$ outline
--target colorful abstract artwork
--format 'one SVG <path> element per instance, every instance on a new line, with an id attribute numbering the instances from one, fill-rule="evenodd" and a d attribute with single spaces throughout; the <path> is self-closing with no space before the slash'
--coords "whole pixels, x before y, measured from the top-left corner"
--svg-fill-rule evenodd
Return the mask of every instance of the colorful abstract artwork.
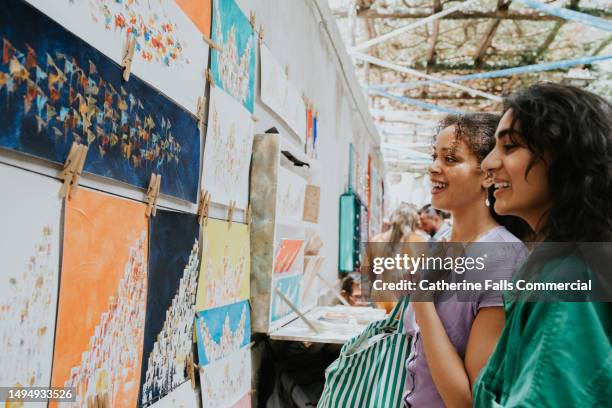
<path id="1" fill-rule="evenodd" d="M 196 306 L 197 310 L 203 310 L 221 306 L 249 299 L 250 271 L 250 235 L 246 225 L 235 223 L 229 229 L 226 221 L 209 219 L 202 232 L 202 260 L 198 285 Z"/>
<path id="2" fill-rule="evenodd" d="M 203 407 L 228 408 L 246 408 L 251 406 L 250 401 L 251 377 L 251 356 L 249 348 L 242 348 L 228 357 L 210 364 L 200 369 L 200 377 Z"/>
<path id="3" fill-rule="evenodd" d="M 180 385 L 167 395 L 150 406 L 152 408 L 197 408 L 199 405 L 199 395 L 192 387 L 191 381 L 187 381 Z"/>
<path id="4" fill-rule="evenodd" d="M 198 312 L 196 320 L 196 328 L 199 366 L 204 366 L 228 356 L 249 343 L 250 339 L 250 311 L 248 301 L 242 301 L 233 304 Z"/>
<path id="5" fill-rule="evenodd" d="M 193 339 L 193 324 L 195 316 L 195 303 L 199 266 L 199 247 L 198 243 L 199 225 L 195 215 L 162 210 L 158 210 L 156 215 L 150 222 L 149 270 L 146 315 L 144 331 L 143 361 L 140 379 L 140 406 L 147 406 L 167 394 L 187 380 L 185 373 L 186 360 L 192 349 Z"/>
<path id="6" fill-rule="evenodd" d="M 210 37 L 211 27 L 212 4 L 211 0 L 175 0 L 178 5 L 205 36 Z"/>
<path id="7" fill-rule="evenodd" d="M 296 259 L 300 253 L 304 241 L 302 240 L 282 239 L 276 253 L 274 265 L 274 273 L 287 273 L 292 271 Z"/>
<path id="8" fill-rule="evenodd" d="M 51 161 L 63 163 L 73 141 L 90 145 L 84 169 L 89 172 L 146 188 L 152 172 L 162 175 L 161 192 L 192 202 L 196 201 L 199 172 L 200 139 L 195 118 L 134 76 L 126 83 L 121 81 L 121 68 L 90 46 L 32 7 L 18 0 L 7 0 L 0 15 L 0 37 L 3 43 L 3 52 L 0 67 L 0 103 L 3 107 L 0 117 L 0 146 L 40 157 Z M 23 21 L 28 21 L 28 29 L 23 28 Z"/>
<path id="9" fill-rule="evenodd" d="M 76 387 L 76 401 L 61 405 L 75 407 L 94 406 L 95 401 L 103 401 L 105 406 L 120 407 L 134 407 L 138 399 L 146 309 L 148 241 L 147 220 L 145 216 L 145 205 L 80 188 L 75 198 L 67 201 L 64 219 L 64 239 L 61 278 L 52 379 L 52 385 L 56 387 Z"/>
<path id="10" fill-rule="evenodd" d="M 209 113 L 203 163 L 202 182 L 204 188 L 210 192 L 212 201 L 226 205 L 232 200 L 236 201 L 236 208 L 246 209 L 248 203 L 249 173 L 253 139 L 253 123 L 250 114 L 228 95 L 217 87 L 211 87 Z"/>
<path id="11" fill-rule="evenodd" d="M 170 0 L 26 0 L 37 8 L 118 64 L 122 61 L 123 48 L 128 38 L 136 38 L 136 48 L 132 65 L 132 73 L 158 88 L 163 93 L 194 114 L 197 112 L 197 98 L 203 95 L 205 84 L 202 73 L 208 65 L 209 46 L 203 40 L 198 24 L 206 24 L 205 19 L 206 1 L 185 0 L 179 5 Z M 202 17 L 196 13 L 196 3 L 201 6 Z"/>
<path id="12" fill-rule="evenodd" d="M 305 142 L 306 134 L 306 111 L 304 102 L 301 94 L 297 88 L 288 80 L 284 69 L 278 62 L 268 48 L 263 43 L 260 45 L 261 89 L 261 96 L 262 102 L 282 118 L 302 141 Z"/>
<path id="13" fill-rule="evenodd" d="M 234 0 L 214 0 L 212 28 L 212 41 L 222 48 L 221 52 L 213 49 L 211 53 L 211 71 L 217 87 L 224 90 L 244 106 L 249 112 L 253 114 L 254 104 L 255 70 L 257 40 L 248 18 L 242 12 Z"/>
<path id="14" fill-rule="evenodd" d="M 290 274 L 303 273 L 304 267 L 304 252 L 305 232 L 304 228 L 295 225 L 278 223 L 276 227 L 274 246 L 274 265 L 273 270 L 275 275 L 280 274 L 286 275 Z"/>
<path id="15" fill-rule="evenodd" d="M 43 176 L 0 164 L 0 176 L 3 192 L 0 204 L 0 257 L 2 264 L 0 271 L 0 366 L 0 385 L 8 387 L 46 387 L 50 385 L 59 273 L 60 225 L 62 202 L 57 196 L 61 183 Z"/>
<path id="16" fill-rule="evenodd" d="M 277 218 L 280 222 L 284 221 L 301 222 L 304 210 L 304 206 L 306 186 L 306 180 L 295 173 L 281 166 L 278 173 L 277 210 Z"/>
<path id="17" fill-rule="evenodd" d="M 273 279 L 273 291 L 271 311 L 271 322 L 277 321 L 291 314 L 292 310 L 288 304 L 279 296 L 276 290 L 280 290 L 288 300 L 292 302 L 293 305 L 299 308 L 301 281 L 302 276 L 301 274 L 284 278 Z"/>

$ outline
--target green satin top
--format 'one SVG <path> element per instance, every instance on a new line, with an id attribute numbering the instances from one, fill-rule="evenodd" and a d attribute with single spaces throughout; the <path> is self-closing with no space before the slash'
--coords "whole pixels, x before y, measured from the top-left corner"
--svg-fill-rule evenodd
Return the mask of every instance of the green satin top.
<path id="1" fill-rule="evenodd" d="M 496 348 L 474 384 L 473 391 L 474 407 L 487 407 L 612 407 L 612 303 L 594 302 L 564 302 L 560 301 L 530 302 L 512 300 L 507 292 L 504 297 L 506 318 L 506 323 Z M 585 263 L 571 253 L 566 257 L 556 258 L 545 263 L 537 279 L 546 281 L 570 274 L 576 278 L 592 276 Z M 515 273 L 514 281 L 526 273 Z"/>

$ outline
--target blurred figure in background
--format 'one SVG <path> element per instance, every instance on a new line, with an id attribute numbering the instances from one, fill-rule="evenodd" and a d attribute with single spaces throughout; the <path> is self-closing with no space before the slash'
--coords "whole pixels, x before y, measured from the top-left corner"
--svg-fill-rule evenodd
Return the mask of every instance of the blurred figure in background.
<path id="1" fill-rule="evenodd" d="M 431 204 L 427 204 L 419 210 L 420 223 L 424 231 L 430 235 L 430 241 L 440 241 L 443 239 L 447 239 L 450 237 L 451 229 L 451 223 L 444 216 L 443 212 L 432 207 Z"/>
<path id="2" fill-rule="evenodd" d="M 419 233 L 420 223 L 418 209 L 414 204 L 405 203 L 401 203 L 395 211 L 391 215 L 389 219 L 390 228 L 386 231 L 372 237 L 370 242 L 375 244 L 367 246 L 365 257 L 369 260 L 379 257 L 384 257 L 393 256 L 397 253 L 403 252 L 402 244 L 422 242 L 427 242 L 427 239 Z M 372 300 L 377 307 L 384 308 L 389 313 L 396 303 L 395 301 L 378 301 L 374 297 Z M 394 278 L 384 275 L 392 271 L 385 271 L 382 276 L 383 281 L 391 282 Z M 368 276 L 372 276 L 371 271 L 367 271 Z M 368 260 L 363 265 L 369 265 Z"/>

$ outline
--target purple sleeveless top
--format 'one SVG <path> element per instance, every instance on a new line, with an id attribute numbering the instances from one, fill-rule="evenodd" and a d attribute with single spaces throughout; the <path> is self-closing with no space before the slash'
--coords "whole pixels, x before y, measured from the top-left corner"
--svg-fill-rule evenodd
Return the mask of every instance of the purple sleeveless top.
<path id="1" fill-rule="evenodd" d="M 406 362 L 407 375 L 404 390 L 404 407 L 420 408 L 445 407 L 442 398 L 438 392 L 430 373 L 420 333 L 412 307 L 409 305 L 404 314 L 404 322 L 407 332 L 413 336 L 410 353 Z M 504 306 L 500 293 L 485 293 L 479 297 L 477 301 L 469 302 L 447 301 L 436 303 L 435 307 L 448 336 L 460 357 L 464 359 L 468 339 L 473 322 L 480 308 L 489 307 Z M 509 252 L 499 251 L 486 259 L 486 276 L 495 279 L 510 279 L 513 273 L 527 257 L 527 249 L 521 245 L 521 251 L 511 256 Z M 511 233 L 503 225 L 490 230 L 474 242 L 481 242 L 520 243 L 521 241 Z"/>

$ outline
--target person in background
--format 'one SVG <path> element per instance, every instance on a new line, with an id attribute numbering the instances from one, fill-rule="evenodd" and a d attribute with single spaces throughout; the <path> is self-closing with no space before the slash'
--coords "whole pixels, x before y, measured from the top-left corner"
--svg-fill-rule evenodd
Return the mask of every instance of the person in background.
<path id="1" fill-rule="evenodd" d="M 420 222 L 421 228 L 431 236 L 430 241 L 436 242 L 446 238 L 447 240 L 450 235 L 451 229 L 450 223 L 446 220 L 442 211 L 436 209 L 431 206 L 431 204 L 427 204 L 421 208 L 419 212 Z"/>
<path id="2" fill-rule="evenodd" d="M 371 304 L 362 298 L 361 275 L 355 273 L 351 273 L 344 278 L 341 282 L 341 296 L 352 306 L 367 306 Z"/>
<path id="3" fill-rule="evenodd" d="M 428 407 L 472 407 L 471 385 L 488 359 L 503 328 L 504 318 L 501 295 L 495 292 L 485 292 L 470 300 L 459 301 L 455 293 L 439 292 L 433 301 L 419 301 L 412 298 L 404 314 L 404 323 L 407 331 L 413 338 L 406 363 L 405 406 L 419 408 Z M 520 236 L 529 229 L 527 225 L 521 230 L 507 230 L 504 222 L 486 204 L 490 187 L 488 176 L 480 168 L 481 161 L 495 146 L 494 133 L 500 118 L 496 114 L 481 114 L 449 115 L 440 124 L 440 131 L 435 140 L 433 163 L 428 167 L 432 186 L 432 206 L 451 212 L 453 219 L 453 226 L 449 241 L 467 244 L 464 249 L 469 252 L 472 243 L 499 242 L 502 250 L 489 253 L 485 269 L 481 271 L 484 279 L 509 279 L 514 271 L 526 256 L 526 250 L 520 240 Z M 438 250 L 444 250 L 443 244 L 435 244 Z"/>
<path id="4" fill-rule="evenodd" d="M 390 216 L 389 220 L 390 228 L 386 231 L 376 235 L 370 239 L 371 244 L 366 247 L 366 259 L 370 260 L 379 257 L 393 256 L 394 253 L 405 250 L 405 244 L 411 243 L 426 242 L 426 239 L 418 232 L 419 226 L 419 217 L 417 207 L 413 204 L 405 203 L 401 203 Z M 397 302 L 386 299 L 378 299 L 375 295 L 372 299 L 377 307 L 384 308 L 389 313 Z M 385 281 L 390 282 L 395 278 L 389 275 L 390 271 L 386 271 L 381 278 Z M 369 277 L 372 276 L 371 271 L 367 271 Z M 368 264 L 367 260 L 364 264 Z"/>
<path id="5" fill-rule="evenodd" d="M 572 280 L 609 279 L 609 262 L 602 275 L 595 275 L 590 266 L 595 259 L 585 256 L 576 243 L 599 242 L 609 246 L 612 238 L 612 104 L 600 97 L 575 87 L 552 84 L 541 84 L 532 86 L 505 99 L 502 118 L 497 129 L 495 147 L 482 163 L 483 170 L 492 173 L 495 189 L 495 209 L 498 213 L 518 216 L 529 223 L 538 241 L 546 241 L 535 248 L 523 268 L 515 275 L 515 279 L 551 282 L 569 276 Z M 514 298 L 509 292 L 504 295 L 506 323 L 495 350 L 474 386 L 474 406 L 481 407 L 608 407 L 612 404 L 612 308 L 611 303 L 528 299 L 527 303 Z M 562 243 L 564 251 L 549 251 Z"/>

